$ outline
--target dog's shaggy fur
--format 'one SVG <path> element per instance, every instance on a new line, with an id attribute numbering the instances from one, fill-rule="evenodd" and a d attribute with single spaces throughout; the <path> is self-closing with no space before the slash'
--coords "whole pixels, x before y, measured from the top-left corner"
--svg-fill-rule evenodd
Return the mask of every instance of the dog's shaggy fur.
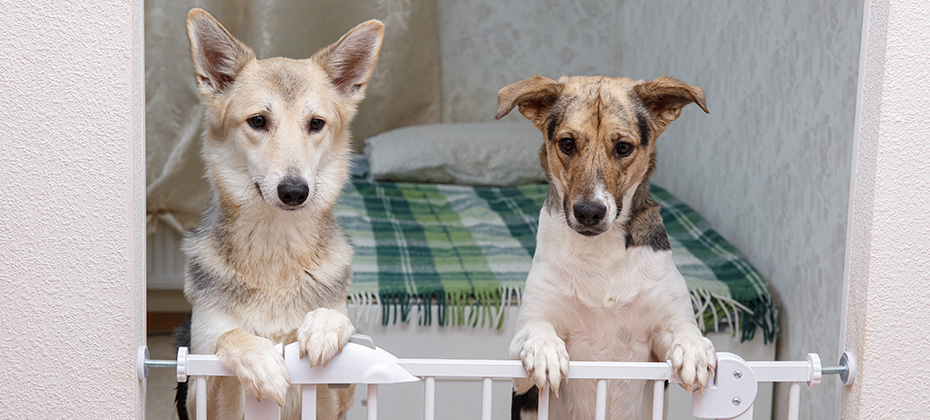
<path id="1" fill-rule="evenodd" d="M 236 376 L 207 379 L 208 413 L 211 419 L 242 419 L 242 387 L 256 398 L 272 400 L 283 407 L 284 418 L 298 418 L 300 408 L 299 391 L 290 384 L 281 353 L 273 348 L 274 343 L 299 342 L 301 355 L 316 363 L 325 363 L 344 346 L 355 329 L 347 317 L 346 292 L 351 280 L 352 248 L 331 213 L 348 175 L 350 125 L 374 68 L 383 37 L 383 25 L 377 21 L 363 22 L 336 42 L 306 60 L 279 58 L 257 60 L 253 52 L 233 37 L 220 23 L 203 10 L 195 9 L 188 14 L 187 25 L 198 88 L 206 108 L 203 155 L 213 196 L 200 225 L 188 233 L 182 244 L 188 262 L 184 292 L 193 309 L 188 323 L 179 333 L 179 344 L 189 345 L 192 353 L 215 354 Z M 320 390 L 318 397 L 318 419 L 340 419 L 352 402 L 354 388 Z M 184 419 L 193 409 L 193 393 L 179 388 L 179 415 Z"/>
<path id="2" fill-rule="evenodd" d="M 651 199 L 648 182 L 656 163 L 656 139 L 679 115 L 683 106 L 694 101 L 706 112 L 703 90 L 666 76 L 647 82 L 605 77 L 564 77 L 556 80 L 535 76 L 500 89 L 497 119 L 507 115 L 515 106 L 544 133 L 544 143 L 539 157 L 550 184 L 549 193 L 540 215 L 536 252 L 528 277 L 515 335 L 510 348 L 511 356 L 522 360 L 529 377 L 516 383 L 513 418 L 535 418 L 535 393 L 547 383 L 557 397 L 550 400 L 551 419 L 594 419 L 595 381 L 587 380 L 561 381 L 568 369 L 568 361 L 670 361 L 687 391 L 694 385 L 703 389 L 715 369 L 716 357 L 713 346 L 698 330 L 687 288 L 672 259 L 668 238 L 656 203 Z M 652 410 L 647 401 L 651 392 L 645 381 L 608 381 L 608 419 L 644 419 Z"/>

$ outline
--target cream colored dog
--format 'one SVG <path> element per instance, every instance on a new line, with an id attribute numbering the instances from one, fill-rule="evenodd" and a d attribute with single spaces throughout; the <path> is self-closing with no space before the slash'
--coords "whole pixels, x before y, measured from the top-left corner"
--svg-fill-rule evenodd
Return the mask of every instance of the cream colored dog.
<path id="1" fill-rule="evenodd" d="M 550 400 L 551 419 L 594 419 L 595 381 L 587 380 L 561 381 L 568 371 L 568 361 L 672 361 L 675 373 L 689 391 L 694 383 L 703 389 L 715 368 L 716 356 L 712 343 L 699 332 L 686 284 L 674 263 L 658 206 L 651 198 L 648 182 L 656 163 L 656 138 L 678 117 L 683 106 L 693 101 L 706 111 L 703 90 L 666 76 L 647 82 L 605 77 L 564 77 L 557 80 L 536 76 L 500 89 L 497 119 L 507 115 L 515 106 L 545 134 L 540 159 L 551 187 L 540 215 L 536 249 L 510 351 L 512 357 L 522 360 L 529 378 L 516 384 L 513 418 L 535 418 L 537 389 L 547 383 L 558 398 Z M 608 419 L 644 419 L 649 413 L 647 381 L 608 381 Z"/>
<path id="2" fill-rule="evenodd" d="M 189 345 L 192 353 L 215 353 L 237 377 L 214 377 L 207 380 L 208 414 L 213 419 L 242 419 L 242 388 L 259 399 L 270 399 L 283 406 L 285 418 L 298 419 L 300 404 L 298 389 L 290 385 L 282 354 L 273 348 L 274 343 L 299 342 L 301 354 L 315 364 L 325 363 L 345 345 L 355 329 L 347 317 L 346 292 L 351 280 L 352 247 L 332 216 L 332 209 L 348 176 L 350 145 L 349 127 L 377 61 L 385 29 L 379 21 L 369 21 L 356 26 L 335 43 L 303 61 L 283 58 L 259 59 L 204 10 L 194 9 L 188 14 L 187 25 L 198 88 L 206 108 L 203 156 L 213 196 L 200 225 L 187 234 L 182 245 L 188 259 L 185 294 L 192 306 L 192 315 L 179 332 L 179 345 Z M 317 411 L 319 419 L 341 419 L 352 402 L 354 387 L 320 390 Z M 186 384 L 180 384 L 178 397 L 180 417 L 186 418 L 188 408 L 193 412 L 193 391 L 187 395 Z"/>

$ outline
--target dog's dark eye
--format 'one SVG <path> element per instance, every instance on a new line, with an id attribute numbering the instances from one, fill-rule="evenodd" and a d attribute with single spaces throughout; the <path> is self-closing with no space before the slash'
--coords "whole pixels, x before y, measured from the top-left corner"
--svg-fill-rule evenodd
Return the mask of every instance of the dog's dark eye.
<path id="1" fill-rule="evenodd" d="M 631 154 L 633 150 L 633 145 L 627 142 L 621 142 L 616 144 L 614 153 L 618 157 L 625 157 Z"/>
<path id="2" fill-rule="evenodd" d="M 266 121 L 264 117 L 259 115 L 249 118 L 248 121 L 249 125 L 254 129 L 259 130 L 263 130 L 266 125 Z"/>
<path id="3" fill-rule="evenodd" d="M 572 155 L 575 151 L 575 141 L 570 138 L 563 138 L 559 140 L 558 144 L 563 153 L 567 155 Z"/>
<path id="4" fill-rule="evenodd" d="M 314 118 L 310 120 L 309 125 L 309 130 L 312 132 L 316 132 L 320 130 L 324 127 L 325 123 L 326 122 L 322 120 L 317 118 Z"/>

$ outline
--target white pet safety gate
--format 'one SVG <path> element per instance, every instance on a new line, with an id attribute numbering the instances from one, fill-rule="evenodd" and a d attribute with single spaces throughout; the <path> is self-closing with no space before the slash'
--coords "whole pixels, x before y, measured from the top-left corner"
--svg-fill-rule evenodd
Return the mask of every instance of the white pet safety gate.
<path id="1" fill-rule="evenodd" d="M 292 384 L 300 385 L 302 394 L 302 420 L 315 420 L 317 386 L 323 386 L 353 383 L 368 384 L 367 419 L 377 420 L 377 398 L 379 385 L 418 381 L 424 381 L 424 420 L 435 420 L 435 381 L 437 377 L 480 378 L 482 382 L 481 420 L 491 420 L 491 378 L 526 378 L 526 372 L 518 360 L 400 359 L 375 346 L 368 336 L 357 335 L 325 366 L 310 367 L 308 359 L 299 359 L 297 343 L 275 347 L 282 351 Z M 809 354 L 806 361 L 764 361 L 746 362 L 736 354 L 719 352 L 716 375 L 703 393 L 692 393 L 692 416 L 702 419 L 716 419 L 751 420 L 758 382 L 790 382 L 788 420 L 798 420 L 800 388 L 802 382 L 813 388 L 819 385 L 823 374 L 838 374 L 844 384 L 851 385 L 855 378 L 855 361 L 850 353 L 843 353 L 838 367 L 822 367 L 818 354 Z M 597 420 L 606 419 L 607 379 L 624 379 L 654 381 L 653 420 L 663 419 L 665 380 L 676 383 L 670 363 L 600 362 L 570 362 L 569 379 L 596 379 L 597 383 L 594 401 Z M 190 354 L 185 346 L 179 349 L 177 360 L 150 360 L 147 348 L 143 345 L 139 350 L 137 365 L 139 378 L 144 380 L 150 367 L 176 368 L 178 381 L 183 382 L 193 379 L 196 383 L 196 420 L 206 420 L 206 376 L 235 376 L 224 368 L 215 356 Z M 247 396 L 245 403 L 245 420 L 280 419 L 280 407 L 270 400 L 259 402 Z M 549 389 L 547 385 L 539 394 L 538 420 L 548 420 Z"/>

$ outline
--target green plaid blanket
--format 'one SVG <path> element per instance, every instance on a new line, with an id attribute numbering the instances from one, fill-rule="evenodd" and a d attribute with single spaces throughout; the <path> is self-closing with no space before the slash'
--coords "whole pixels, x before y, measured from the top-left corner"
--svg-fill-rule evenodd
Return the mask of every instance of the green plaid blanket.
<path id="1" fill-rule="evenodd" d="M 356 248 L 350 297 L 357 305 L 380 304 L 382 323 L 409 322 L 411 308 L 427 309 L 429 305 L 438 305 L 438 325 L 502 325 L 503 304 L 518 302 L 534 252 L 538 215 L 549 188 L 544 184 L 531 184 L 511 187 L 485 187 L 408 183 L 382 183 L 353 178 L 343 192 L 335 214 Z M 669 237 L 675 262 L 687 282 L 700 326 L 706 331 L 724 325 L 744 340 L 751 339 L 760 328 L 767 344 L 777 336 L 777 311 L 763 281 L 756 270 L 696 212 L 663 189 L 652 185 L 652 194 L 659 204 Z M 427 325 L 434 321 L 430 310 L 418 310 L 418 324 Z"/>

